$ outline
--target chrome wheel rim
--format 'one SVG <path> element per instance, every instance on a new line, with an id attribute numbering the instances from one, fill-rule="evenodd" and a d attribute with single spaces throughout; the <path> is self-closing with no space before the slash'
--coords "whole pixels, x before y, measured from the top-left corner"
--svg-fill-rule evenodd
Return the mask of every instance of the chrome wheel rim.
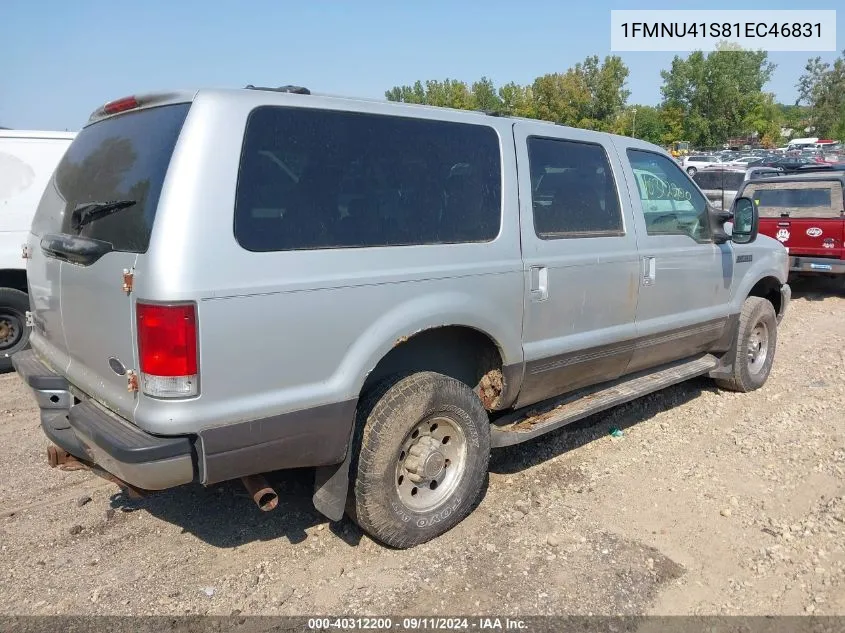
<path id="1" fill-rule="evenodd" d="M 394 485 L 398 497 L 407 508 L 419 512 L 431 511 L 446 502 L 460 482 L 466 465 L 467 455 L 466 436 L 458 424 L 448 417 L 440 415 L 427 418 L 414 426 L 404 439 L 397 457 Z"/>
<path id="2" fill-rule="evenodd" d="M 0 350 L 12 349 L 21 339 L 23 334 L 23 330 L 21 321 L 17 315 L 0 313 Z"/>
<path id="3" fill-rule="evenodd" d="M 763 322 L 759 322 L 752 330 L 749 336 L 747 351 L 747 362 L 750 373 L 757 374 L 761 371 L 766 362 L 768 355 L 769 333 L 768 326 Z"/>

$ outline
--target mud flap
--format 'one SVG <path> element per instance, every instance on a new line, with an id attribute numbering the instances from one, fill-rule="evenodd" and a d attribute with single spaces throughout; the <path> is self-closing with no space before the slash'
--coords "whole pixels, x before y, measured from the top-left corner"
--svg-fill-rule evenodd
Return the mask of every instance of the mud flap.
<path id="1" fill-rule="evenodd" d="M 322 514 L 332 521 L 340 521 L 344 516 L 349 484 L 349 473 L 352 451 L 352 435 L 347 448 L 345 460 L 339 464 L 315 468 L 314 493 L 312 499 L 314 507 Z"/>

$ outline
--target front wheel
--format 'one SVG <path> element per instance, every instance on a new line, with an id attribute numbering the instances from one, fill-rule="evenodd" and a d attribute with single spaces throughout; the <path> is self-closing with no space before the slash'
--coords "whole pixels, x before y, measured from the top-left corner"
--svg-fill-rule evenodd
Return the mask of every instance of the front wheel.
<path id="1" fill-rule="evenodd" d="M 465 518 L 481 498 L 486 481 L 490 449 L 489 418 L 478 397 L 467 385 L 447 376 L 431 372 L 421 372 L 399 379 L 387 380 L 374 389 L 359 408 L 351 474 L 350 515 L 363 530 L 385 544 L 399 548 L 407 548 L 430 540 L 446 532 Z"/>
<path id="2" fill-rule="evenodd" d="M 697 168 L 693 167 L 688 167 L 686 170 L 686 171 L 690 177 L 694 176 L 697 172 Z"/>
<path id="3" fill-rule="evenodd" d="M 740 317 L 736 343 L 732 353 L 733 375 L 728 378 L 721 378 L 716 380 L 718 386 L 732 391 L 745 392 L 756 390 L 764 385 L 770 373 L 774 358 L 777 344 L 777 319 L 773 305 L 768 300 L 758 297 L 748 297 L 744 302 Z"/>
<path id="4" fill-rule="evenodd" d="M 26 324 L 26 313 L 29 309 L 29 302 L 27 294 L 18 290 L 9 288 L 0 288 L 0 371 L 6 371 L 12 368 L 11 358 L 13 354 L 26 348 L 28 344 L 30 331 Z"/>

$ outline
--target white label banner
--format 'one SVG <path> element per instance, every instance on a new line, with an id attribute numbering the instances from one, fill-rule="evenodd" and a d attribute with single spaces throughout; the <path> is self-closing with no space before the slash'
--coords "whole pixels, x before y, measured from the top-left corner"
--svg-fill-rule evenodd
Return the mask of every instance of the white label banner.
<path id="1" fill-rule="evenodd" d="M 611 48 L 612 52 L 637 51 L 665 51 L 670 52 L 713 51 L 721 44 L 726 43 L 754 50 L 806 52 L 838 52 L 836 34 L 836 10 L 611 10 Z"/>

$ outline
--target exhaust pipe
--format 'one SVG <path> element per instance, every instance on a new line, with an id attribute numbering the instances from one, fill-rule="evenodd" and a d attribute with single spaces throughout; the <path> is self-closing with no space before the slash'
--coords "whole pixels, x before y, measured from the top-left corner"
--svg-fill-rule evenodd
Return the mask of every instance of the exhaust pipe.
<path id="1" fill-rule="evenodd" d="M 47 449 L 47 455 L 48 463 L 52 469 L 58 467 L 62 470 L 70 471 L 75 470 L 83 470 L 88 468 L 87 464 L 73 455 L 61 448 L 55 445 L 50 445 Z"/>
<path id="2" fill-rule="evenodd" d="M 79 459 L 56 445 L 50 445 L 47 450 L 47 456 L 49 465 L 54 468 L 58 467 L 62 470 L 87 470 L 102 478 L 115 484 L 123 490 L 131 498 L 137 500 L 147 496 L 147 491 L 137 488 L 113 475 L 94 463 L 90 463 Z"/>
<path id="3" fill-rule="evenodd" d="M 55 445 L 51 444 L 47 449 L 47 455 L 49 466 L 53 468 L 65 463 L 69 455 L 67 452 Z"/>
<path id="4" fill-rule="evenodd" d="M 278 504 L 278 495 L 262 475 L 253 475 L 240 478 L 243 484 L 249 494 L 260 510 L 267 512 L 274 510 Z"/>

